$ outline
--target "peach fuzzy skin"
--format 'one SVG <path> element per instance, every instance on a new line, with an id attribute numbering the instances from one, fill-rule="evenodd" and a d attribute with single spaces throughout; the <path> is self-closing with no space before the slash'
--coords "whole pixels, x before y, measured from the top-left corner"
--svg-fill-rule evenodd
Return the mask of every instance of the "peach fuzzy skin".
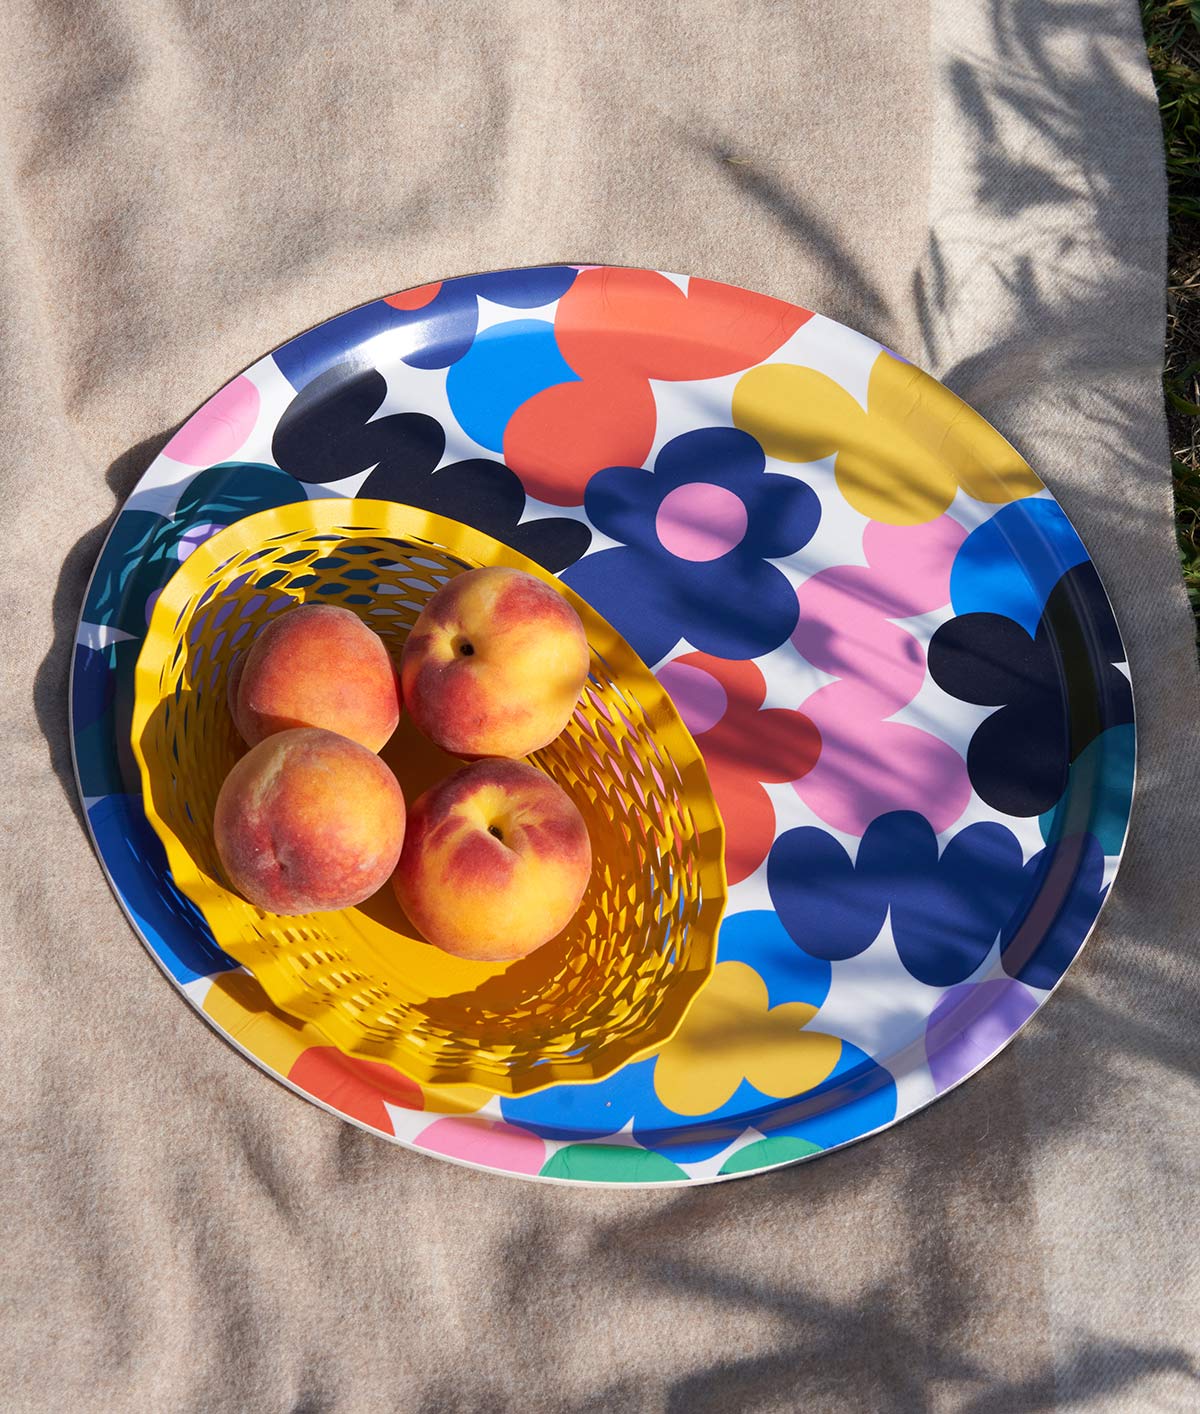
<path id="1" fill-rule="evenodd" d="M 352 612 L 339 606 L 314 604 L 288 610 L 267 624 L 243 659 L 233 666 L 229 687 L 230 706 L 236 727 L 251 746 L 282 730 L 304 726 L 334 731 L 376 752 L 386 743 L 398 724 L 401 703 L 398 677 L 383 641 Z"/>
<path id="2" fill-rule="evenodd" d="M 525 956 L 561 932 L 577 911 L 591 874 L 592 852 L 586 825 L 570 797 L 551 779 L 527 763 L 508 760 L 483 760 L 465 767 L 424 793 L 411 809 L 405 844 L 393 882 L 402 907 L 426 939 L 449 954 L 474 960 L 505 961 Z"/>
<path id="3" fill-rule="evenodd" d="M 251 749 L 231 770 L 219 793 L 214 818 L 214 837 L 222 866 L 233 889 L 252 904 L 268 912 L 286 915 L 342 909 L 359 904 L 382 887 L 395 868 L 405 836 L 406 808 L 401 788 L 389 768 L 367 748 L 330 731 L 301 727 L 277 733 Z"/>
<path id="4" fill-rule="evenodd" d="M 548 744 L 562 731 L 576 706 L 590 667 L 588 643 L 578 615 L 561 593 L 535 577 L 514 569 L 491 567 L 466 572 L 449 581 L 429 600 L 406 641 L 400 667 L 404 700 L 418 728 L 445 751 L 465 757 L 521 757 Z"/>

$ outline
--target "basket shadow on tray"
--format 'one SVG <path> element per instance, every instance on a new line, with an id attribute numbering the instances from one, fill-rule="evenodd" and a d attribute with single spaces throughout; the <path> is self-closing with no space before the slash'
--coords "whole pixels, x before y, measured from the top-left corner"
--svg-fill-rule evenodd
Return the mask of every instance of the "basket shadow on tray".
<path id="1" fill-rule="evenodd" d="M 162 838 L 177 886 L 201 909 L 222 948 L 253 973 L 277 1007 L 315 1025 L 346 1054 L 387 1062 L 428 1085 L 473 1084 L 504 1094 L 523 1094 L 563 1080 L 595 1080 L 668 1039 L 712 970 L 725 890 L 722 826 L 698 749 L 657 681 L 608 624 L 572 595 L 592 648 L 591 675 L 575 714 L 560 737 L 530 759 L 567 790 L 586 819 L 595 861 L 582 905 L 564 933 L 517 963 L 491 964 L 453 958 L 419 939 L 388 886 L 356 909 L 284 918 L 254 908 L 225 888 L 211 831 L 219 786 L 243 748 L 225 704 L 229 670 L 267 621 L 297 602 L 335 603 L 351 609 L 382 637 L 395 661 L 423 604 L 452 576 L 483 563 L 512 565 L 556 583 L 546 571 L 482 533 L 419 510 L 383 502 L 338 500 L 284 506 L 240 521 L 195 550 L 162 593 L 138 664 L 133 734 L 149 819 Z M 461 764 L 428 743 L 406 715 L 382 755 L 395 772 L 409 801 Z"/>

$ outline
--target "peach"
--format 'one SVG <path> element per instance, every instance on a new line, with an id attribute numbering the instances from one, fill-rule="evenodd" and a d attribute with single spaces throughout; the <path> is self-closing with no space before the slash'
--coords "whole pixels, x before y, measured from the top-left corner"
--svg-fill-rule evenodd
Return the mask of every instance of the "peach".
<path id="1" fill-rule="evenodd" d="M 574 916 L 588 883 L 593 855 L 586 826 L 573 801 L 555 782 L 527 762 L 483 759 L 463 768 L 422 794 L 411 810 L 407 835 L 393 883 L 402 908 L 428 941 L 457 957 L 491 961 L 511 960 L 527 955 L 562 931 Z"/>
<path id="2" fill-rule="evenodd" d="M 418 728 L 445 751 L 465 757 L 521 757 L 550 743 L 561 731 L 572 714 L 589 671 L 589 650 L 580 618 L 564 596 L 547 583 L 521 571 L 497 566 L 468 571 L 447 582 L 426 604 L 405 644 L 400 667 L 404 699 Z"/>
<path id="3" fill-rule="evenodd" d="M 254 747 L 234 765 L 221 788 L 215 809 L 214 838 L 223 869 L 232 887 L 249 902 L 270 913 L 291 914 L 343 909 L 364 901 L 387 881 L 397 864 L 405 833 L 406 808 L 401 788 L 389 768 L 369 749 L 333 732 L 312 728 L 297 728 L 276 733 Z"/>
<path id="4" fill-rule="evenodd" d="M 307 604 L 288 611 L 268 623 L 230 674 L 229 697 L 234 723 L 248 744 L 255 745 L 281 730 L 307 726 L 333 731 L 377 752 L 394 732 L 400 713 L 399 680 L 383 641 L 350 610 L 334 605 Z"/>

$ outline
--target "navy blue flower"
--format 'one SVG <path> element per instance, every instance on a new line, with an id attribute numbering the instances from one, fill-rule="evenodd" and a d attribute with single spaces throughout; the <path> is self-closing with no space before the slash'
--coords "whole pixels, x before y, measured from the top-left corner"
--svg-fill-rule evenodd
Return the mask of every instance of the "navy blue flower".
<path id="1" fill-rule="evenodd" d="M 768 861 L 769 894 L 790 937 L 809 955 L 835 962 L 854 957 L 873 944 L 888 917 L 898 954 L 908 973 L 927 985 L 943 987 L 959 984 L 974 974 L 999 940 L 1005 972 L 1036 987 L 1051 987 L 1079 949 L 1103 902 L 1103 850 L 1092 834 L 1063 836 L 1023 864 L 1021 845 L 1010 831 L 996 822 L 979 822 L 961 829 L 939 853 L 936 834 L 925 818 L 912 812 L 892 812 L 870 822 L 853 863 L 840 842 L 822 829 L 804 826 L 787 832 L 776 841 Z"/>
<path id="2" fill-rule="evenodd" d="M 678 435 L 660 450 L 652 471 L 624 465 L 598 471 L 587 484 L 584 507 L 591 523 L 621 546 L 592 553 L 562 577 L 612 623 L 650 666 L 656 664 L 682 639 L 706 653 L 729 659 L 751 659 L 779 647 L 792 633 L 798 618 L 797 596 L 783 573 L 769 561 L 795 553 L 812 538 L 820 519 L 820 501 L 810 486 L 792 475 L 765 472 L 765 454 L 755 439 L 735 428 L 710 428 Z"/>
<path id="3" fill-rule="evenodd" d="M 552 303 L 572 285 L 578 271 L 569 266 L 555 266 L 501 271 L 457 278 L 411 290 L 355 308 L 298 336 L 275 352 L 273 359 L 295 389 L 301 389 L 370 339 L 390 331 L 412 330 L 408 353 L 401 350 L 398 356 L 408 365 L 423 369 L 448 368 L 470 349 L 478 329 L 478 298 L 516 309 L 533 309 Z"/>
<path id="4" fill-rule="evenodd" d="M 1008 975 L 1036 988 L 1050 989 L 1057 983 L 1086 939 L 1108 891 L 1103 881 L 1105 859 L 1102 844 L 1090 833 L 1072 834 L 1053 841 L 1030 861 L 1023 872 L 1024 896 L 1000 936 L 1002 966 Z"/>

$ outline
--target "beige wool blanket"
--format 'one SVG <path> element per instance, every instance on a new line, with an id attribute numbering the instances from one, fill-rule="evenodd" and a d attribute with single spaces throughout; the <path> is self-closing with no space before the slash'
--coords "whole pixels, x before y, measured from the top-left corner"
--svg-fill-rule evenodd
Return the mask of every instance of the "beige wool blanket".
<path id="1" fill-rule="evenodd" d="M 0 494 L 2 501 L 0 1033 L 5 1165 L 0 1190 L 0 1403 L 6 1410 L 470 1414 L 542 1412 L 1188 1410 L 1200 1407 L 1200 1046 L 1197 682 L 1191 624 L 1178 576 L 1161 397 L 1165 208 L 1159 125 L 1134 0 L 686 0 L 342 0 L 10 0 L 0 8 Z M 795 301 L 859 328 L 943 378 L 1023 451 L 1080 529 L 1110 590 L 1129 650 L 1139 711 L 1140 775 L 1127 857 L 1096 934 L 1060 989 L 1007 1051 L 962 1088 L 884 1134 L 808 1164 L 691 1192 L 540 1186 L 463 1169 L 390 1146 L 301 1101 L 225 1046 L 174 993 L 123 919 L 84 833 L 71 770 L 65 709 L 70 646 L 86 580 L 114 511 L 174 428 L 231 375 L 294 333 L 366 298 L 456 273 L 562 260 L 627 264 L 696 273 Z"/>

